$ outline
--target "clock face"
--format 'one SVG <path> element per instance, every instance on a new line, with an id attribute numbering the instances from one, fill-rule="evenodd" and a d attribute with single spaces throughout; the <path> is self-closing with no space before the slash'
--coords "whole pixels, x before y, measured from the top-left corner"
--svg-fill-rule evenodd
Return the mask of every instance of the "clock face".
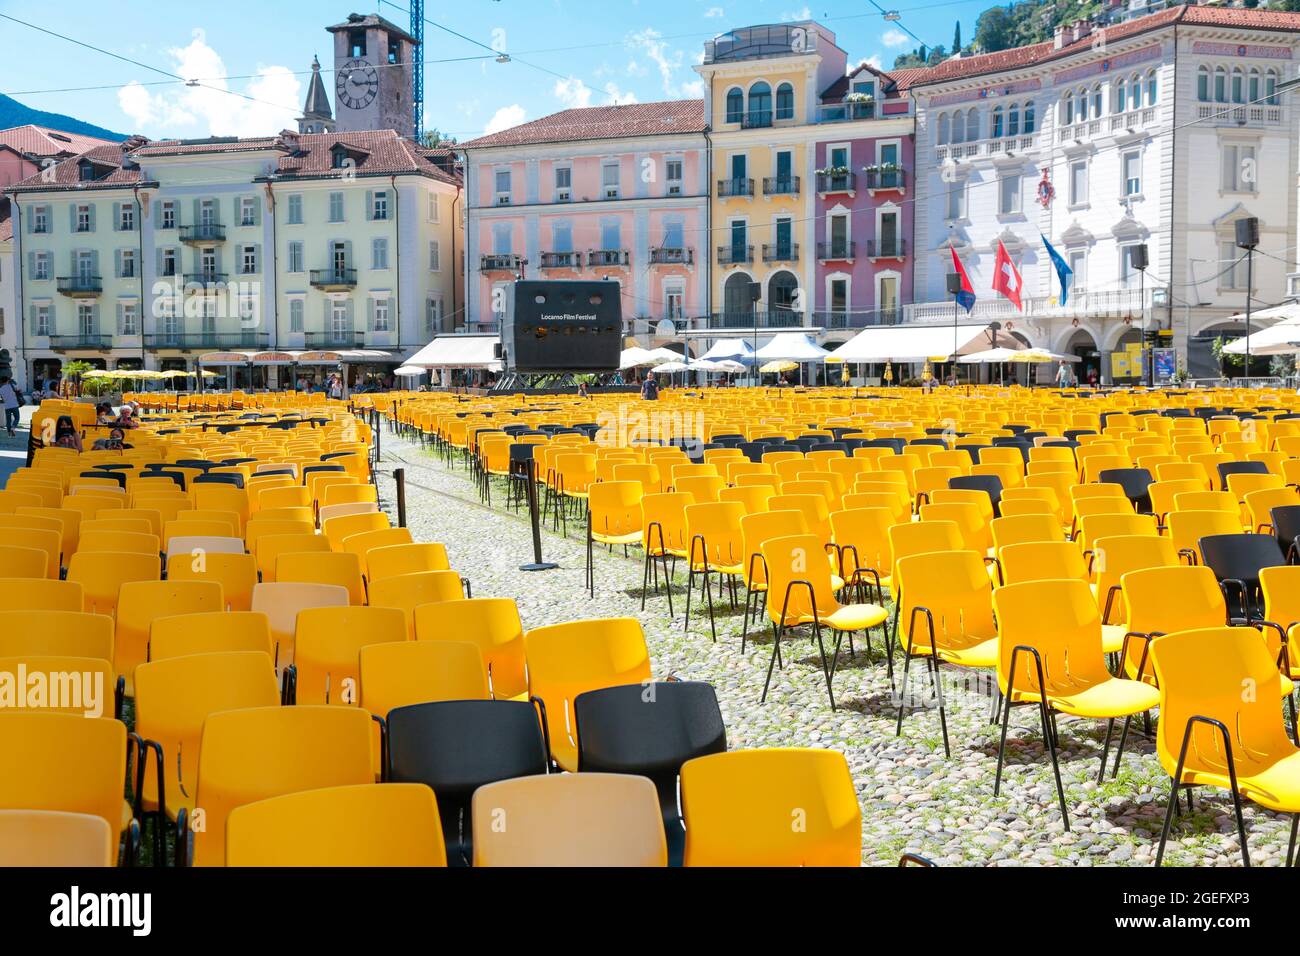
<path id="1" fill-rule="evenodd" d="M 350 59 L 337 72 L 336 90 L 339 103 L 353 110 L 357 110 L 367 107 L 375 98 L 378 91 L 378 76 L 375 68 L 362 59 Z"/>

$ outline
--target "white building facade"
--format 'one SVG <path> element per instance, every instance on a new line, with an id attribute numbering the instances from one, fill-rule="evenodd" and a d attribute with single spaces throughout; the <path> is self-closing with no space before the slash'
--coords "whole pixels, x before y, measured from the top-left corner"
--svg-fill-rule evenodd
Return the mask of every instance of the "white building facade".
<path id="1" fill-rule="evenodd" d="M 904 309 L 905 322 L 951 323 L 954 303 L 945 288 L 954 248 L 971 277 L 978 299 L 971 318 L 994 321 L 1023 343 L 1080 356 L 1081 378 L 1094 369 L 1102 382 L 1138 380 L 1142 366 L 1112 357 L 1142 340 L 1142 329 L 1164 333 L 1148 342 L 1176 349 L 1180 367 L 1205 375 L 1209 334 L 1240 334 L 1245 326 L 1224 321 L 1245 308 L 1246 266 L 1233 241 L 1236 219 L 1257 216 L 1261 235 L 1253 269 L 1256 306 L 1284 299 L 1297 234 L 1296 177 L 1300 164 L 1298 112 L 1280 86 L 1295 75 L 1300 52 L 1300 14 L 1182 7 L 1102 29 L 1083 22 L 1059 30 L 1054 41 L 999 54 L 950 60 L 917 79 L 911 87 L 917 114 L 917 176 L 924 181 L 915 222 L 917 255 L 914 304 Z M 999 240 L 1020 268 L 1023 312 L 990 288 Z M 1065 304 L 1060 303 L 1060 282 L 1041 238 L 1045 236 L 1075 272 Z M 1149 264 L 1142 275 L 1141 246 Z"/>

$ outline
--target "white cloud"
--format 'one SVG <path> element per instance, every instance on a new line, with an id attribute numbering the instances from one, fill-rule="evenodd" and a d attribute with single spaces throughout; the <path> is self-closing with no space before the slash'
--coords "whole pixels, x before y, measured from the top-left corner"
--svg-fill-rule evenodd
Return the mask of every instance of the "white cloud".
<path id="1" fill-rule="evenodd" d="M 526 112 L 522 106 L 517 103 L 499 108 L 493 115 L 484 129 L 484 135 L 490 135 L 523 123 L 526 117 Z"/>
<path id="2" fill-rule="evenodd" d="M 640 52 L 654 64 L 660 75 L 662 89 L 665 96 L 672 98 L 701 95 L 703 87 L 701 82 L 695 79 L 691 79 L 678 83 L 676 79 L 677 72 L 685 67 L 685 51 L 672 49 L 663 39 L 659 32 L 651 27 L 627 36 L 626 43 L 632 49 Z"/>
<path id="3" fill-rule="evenodd" d="M 555 83 L 552 93 L 568 108 L 582 108 L 590 106 L 592 93 L 591 89 L 580 80 L 573 76 L 563 80 L 559 80 Z"/>
<path id="4" fill-rule="evenodd" d="M 873 55 L 861 61 L 861 62 L 878 70 L 882 70 L 884 69 L 879 55 Z"/>
<path id="5" fill-rule="evenodd" d="M 272 134 L 292 125 L 301 110 L 303 94 L 301 81 L 286 66 L 257 66 L 256 75 L 242 90 L 235 90 L 226 78 L 227 71 L 221 56 L 207 44 L 203 30 L 195 29 L 187 46 L 167 50 L 174 72 L 181 76 L 200 81 L 201 85 L 152 92 L 135 81 L 118 89 L 119 108 L 141 129 L 154 135 L 182 133 L 223 136 L 248 136 Z"/>
<path id="6" fill-rule="evenodd" d="M 812 19 L 812 14 L 810 8 L 806 5 L 800 9 L 792 12 L 783 13 L 780 17 L 780 22 L 790 22 L 808 20 Z"/>
<path id="7" fill-rule="evenodd" d="M 908 36 L 898 29 L 890 28 L 883 33 L 881 40 L 886 46 L 891 48 L 903 46 L 910 42 Z"/>
<path id="8" fill-rule="evenodd" d="M 723 8 L 718 6 L 713 6 L 706 10 L 703 15 L 706 18 L 721 18 L 725 16 L 725 12 Z"/>

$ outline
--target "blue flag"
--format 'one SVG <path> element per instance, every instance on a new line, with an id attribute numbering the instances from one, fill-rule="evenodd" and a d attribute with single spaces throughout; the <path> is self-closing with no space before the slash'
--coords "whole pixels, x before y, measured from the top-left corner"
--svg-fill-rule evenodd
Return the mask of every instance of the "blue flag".
<path id="1" fill-rule="evenodd" d="M 1064 259 L 1044 236 L 1040 233 L 1047 252 L 1056 270 L 1060 282 L 1061 288 L 1059 303 L 1062 307 L 1066 304 L 1068 297 L 1068 292 L 1073 272 Z"/>

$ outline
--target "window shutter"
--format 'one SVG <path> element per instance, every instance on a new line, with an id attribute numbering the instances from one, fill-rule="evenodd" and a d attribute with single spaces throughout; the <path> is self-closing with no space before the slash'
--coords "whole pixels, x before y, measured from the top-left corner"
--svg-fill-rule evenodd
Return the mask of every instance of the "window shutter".
<path id="1" fill-rule="evenodd" d="M 201 221 L 200 217 L 201 201 L 197 198 L 192 200 L 193 208 L 193 215 L 192 224 L 196 225 Z"/>
<path id="2" fill-rule="evenodd" d="M 261 272 L 261 248 L 260 244 L 252 244 L 253 256 L 253 270 L 256 274 Z"/>
<path id="3" fill-rule="evenodd" d="M 38 307 L 34 304 L 29 307 L 30 334 L 35 335 L 37 334 L 38 326 Z"/>
<path id="4" fill-rule="evenodd" d="M 351 240 L 343 240 L 344 251 L 345 267 L 348 268 L 354 268 L 355 264 L 353 257 Z"/>
<path id="5" fill-rule="evenodd" d="M 99 317 L 99 303 L 91 303 L 90 308 L 90 330 L 91 334 L 96 335 L 100 334 Z"/>
<path id="6" fill-rule="evenodd" d="M 119 301 L 116 305 L 116 334 L 121 335 L 125 334 L 125 305 Z"/>
<path id="7" fill-rule="evenodd" d="M 27 211 L 21 214 L 24 224 L 24 230 L 27 234 L 31 234 L 33 230 L 34 213 L 29 206 Z"/>
<path id="8" fill-rule="evenodd" d="M 96 231 L 96 205 L 92 203 L 88 205 L 89 219 L 89 228 L 92 233 Z"/>
<path id="9" fill-rule="evenodd" d="M 123 276 L 122 265 L 122 251 L 120 250 L 114 250 L 114 276 L 119 277 Z"/>
<path id="10" fill-rule="evenodd" d="M 100 276 L 101 274 L 99 270 L 99 254 L 97 250 L 90 251 L 91 273 L 94 276 Z"/>
<path id="11" fill-rule="evenodd" d="M 155 228 L 161 228 L 162 222 L 162 213 L 163 201 L 155 199 L 153 203 L 153 223 Z"/>
<path id="12" fill-rule="evenodd" d="M 242 221 L 240 211 L 241 201 L 242 197 L 238 196 L 232 197 L 233 212 L 231 220 L 230 219 L 232 225 L 239 225 Z"/>
<path id="13" fill-rule="evenodd" d="M 28 273 L 29 277 L 34 277 L 36 273 L 36 252 L 28 252 Z"/>
<path id="14" fill-rule="evenodd" d="M 165 250 L 162 248 L 158 248 L 155 253 L 156 257 L 155 271 L 155 275 L 160 277 L 163 276 L 163 258 Z"/>
<path id="15" fill-rule="evenodd" d="M 77 228 L 77 204 L 74 203 L 69 204 L 70 221 L 70 231 L 75 233 Z"/>
<path id="16" fill-rule="evenodd" d="M 121 222 L 121 204 L 116 202 L 112 203 L 112 223 L 111 227 L 113 231 L 119 231 Z"/>
<path id="17" fill-rule="evenodd" d="M 373 297 L 367 297 L 367 316 L 366 331 L 371 332 L 375 331 L 375 323 L 376 301 Z"/>
<path id="18" fill-rule="evenodd" d="M 368 221 L 372 219 L 374 209 L 373 204 L 374 192 L 368 189 L 365 193 L 365 219 Z"/>

